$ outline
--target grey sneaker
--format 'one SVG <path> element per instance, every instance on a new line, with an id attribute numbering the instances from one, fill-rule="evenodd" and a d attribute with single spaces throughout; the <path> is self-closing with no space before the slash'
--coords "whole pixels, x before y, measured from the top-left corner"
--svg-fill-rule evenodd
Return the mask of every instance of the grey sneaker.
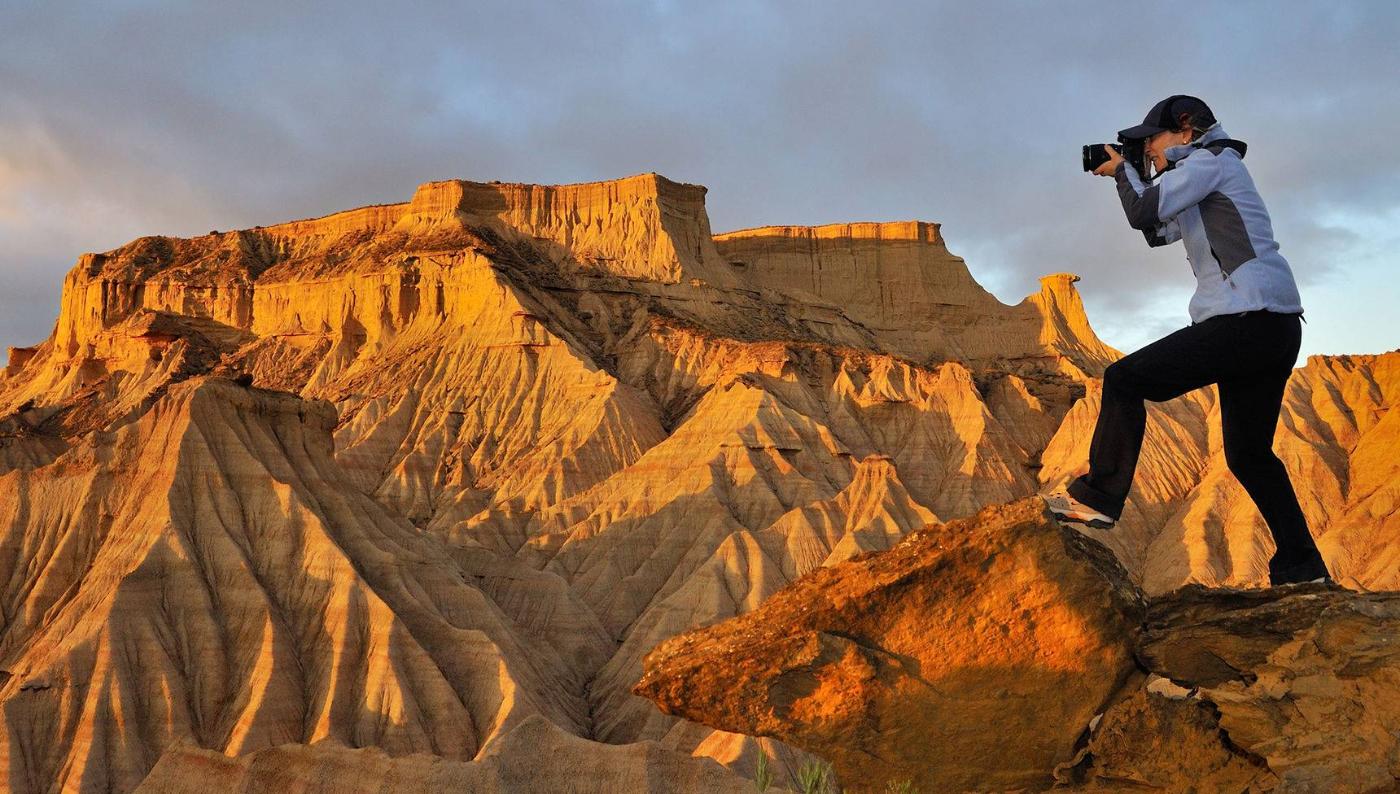
<path id="1" fill-rule="evenodd" d="M 1318 555 L 1293 564 L 1281 564 L 1277 559 L 1271 559 L 1269 569 L 1271 586 L 1278 586 L 1287 584 L 1310 583 L 1326 583 L 1332 581 L 1328 571 L 1321 557 Z"/>
<path id="2" fill-rule="evenodd" d="M 1085 526 L 1102 529 L 1111 529 L 1117 524 L 1115 519 L 1075 499 L 1064 489 L 1057 489 L 1048 493 L 1040 494 L 1049 509 L 1058 521 L 1063 522 L 1077 523 Z"/>

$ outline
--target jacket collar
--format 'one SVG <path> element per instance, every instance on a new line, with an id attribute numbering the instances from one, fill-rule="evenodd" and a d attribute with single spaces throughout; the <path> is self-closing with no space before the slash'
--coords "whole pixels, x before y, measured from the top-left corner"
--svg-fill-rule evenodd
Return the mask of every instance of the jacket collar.
<path id="1" fill-rule="evenodd" d="M 1222 146 L 1235 149 L 1243 159 L 1247 146 L 1244 142 L 1232 140 L 1218 122 L 1213 125 L 1195 141 L 1189 144 L 1169 147 L 1164 151 L 1164 155 L 1170 164 L 1174 165 L 1178 161 L 1185 158 L 1198 149 Z"/>

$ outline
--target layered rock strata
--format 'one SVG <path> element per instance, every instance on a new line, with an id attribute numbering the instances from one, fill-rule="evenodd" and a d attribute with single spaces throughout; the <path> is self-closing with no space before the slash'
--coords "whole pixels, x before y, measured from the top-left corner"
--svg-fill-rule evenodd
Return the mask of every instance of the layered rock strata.
<path id="1" fill-rule="evenodd" d="M 1080 278 L 1072 273 L 1054 273 L 1041 279 L 1042 290 L 1010 308 L 975 282 L 963 259 L 948 252 L 938 223 L 912 222 L 835 224 L 815 227 L 773 226 L 730 232 L 715 237 L 719 252 L 750 282 L 809 302 L 837 304 L 853 319 L 877 331 L 898 352 L 911 357 L 1010 362 L 1059 356 L 1095 375 L 1120 355 L 1099 340 L 1088 324 L 1078 293 L 1071 285 Z"/>

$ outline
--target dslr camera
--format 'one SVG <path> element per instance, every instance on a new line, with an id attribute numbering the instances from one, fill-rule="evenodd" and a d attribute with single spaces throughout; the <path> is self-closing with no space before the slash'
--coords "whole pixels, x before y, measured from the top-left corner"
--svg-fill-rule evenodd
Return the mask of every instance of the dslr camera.
<path id="1" fill-rule="evenodd" d="M 1146 138 L 1129 138 L 1119 135 L 1117 144 L 1108 144 L 1123 157 L 1130 167 L 1134 168 L 1145 183 L 1151 180 L 1150 170 L 1151 164 L 1146 152 Z M 1108 160 L 1108 155 L 1103 151 L 1104 144 L 1090 144 L 1082 147 L 1083 170 L 1089 173 Z"/>

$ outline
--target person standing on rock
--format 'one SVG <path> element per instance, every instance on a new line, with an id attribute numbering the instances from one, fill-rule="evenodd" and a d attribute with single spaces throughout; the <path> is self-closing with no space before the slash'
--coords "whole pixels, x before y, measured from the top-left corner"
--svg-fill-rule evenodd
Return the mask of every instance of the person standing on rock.
<path id="1" fill-rule="evenodd" d="M 1303 307 L 1290 266 L 1280 254 L 1267 211 L 1243 162 L 1246 144 L 1229 138 L 1205 102 L 1195 97 L 1176 94 L 1154 105 L 1142 124 L 1120 131 L 1120 140 L 1142 140 L 1156 172 L 1150 184 L 1111 147 L 1105 146 L 1109 159 L 1092 173 L 1114 178 L 1130 226 L 1143 232 L 1150 247 L 1182 240 L 1197 284 L 1188 308 L 1192 323 L 1111 364 L 1104 372 L 1101 408 L 1091 442 L 1088 471 L 1063 488 L 1043 495 L 1049 509 L 1061 520 L 1110 529 L 1122 515 L 1145 433 L 1146 401 L 1162 402 L 1214 383 L 1218 387 L 1226 462 L 1261 512 L 1278 548 L 1268 564 L 1271 584 L 1330 580 L 1284 466 L 1271 449 L 1284 391 L 1300 348 Z"/>

